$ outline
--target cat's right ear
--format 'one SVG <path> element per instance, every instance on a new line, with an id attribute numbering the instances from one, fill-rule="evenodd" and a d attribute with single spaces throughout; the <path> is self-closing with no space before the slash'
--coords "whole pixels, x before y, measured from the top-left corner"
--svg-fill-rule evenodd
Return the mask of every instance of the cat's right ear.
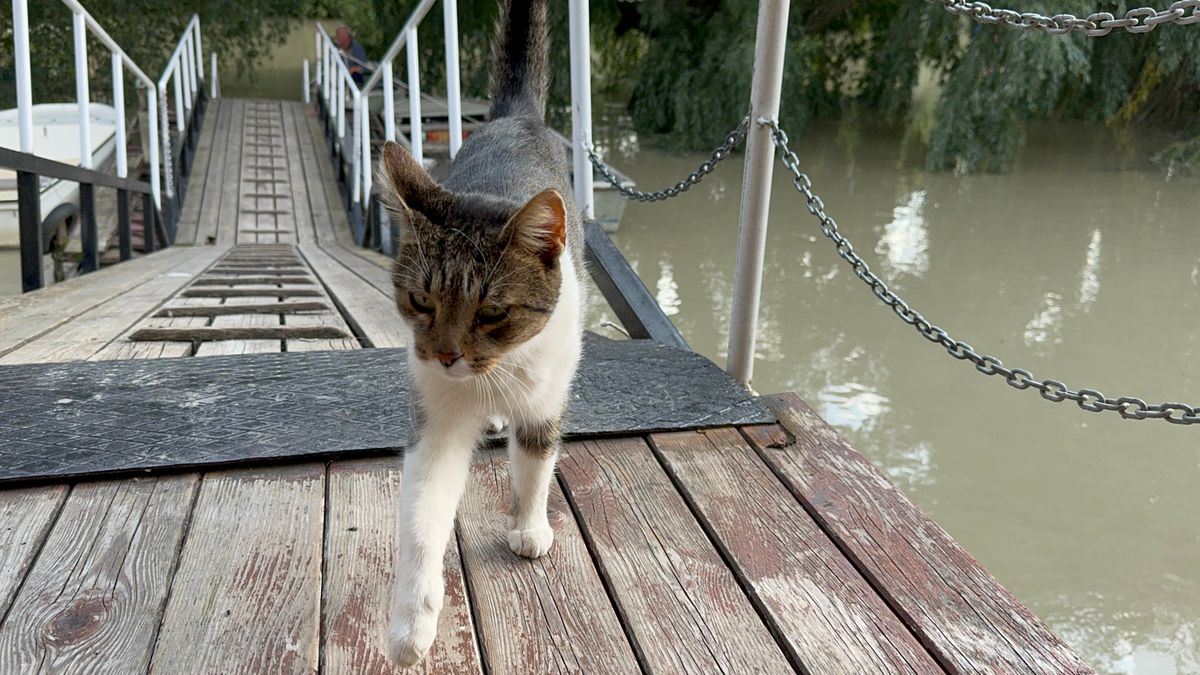
<path id="1" fill-rule="evenodd" d="M 398 143 L 387 141 L 383 147 L 382 154 L 380 184 L 384 188 L 382 192 L 386 201 L 392 209 L 411 221 L 410 209 L 419 212 L 429 217 L 443 214 L 448 206 L 450 194 L 438 184 L 419 162 Z"/>

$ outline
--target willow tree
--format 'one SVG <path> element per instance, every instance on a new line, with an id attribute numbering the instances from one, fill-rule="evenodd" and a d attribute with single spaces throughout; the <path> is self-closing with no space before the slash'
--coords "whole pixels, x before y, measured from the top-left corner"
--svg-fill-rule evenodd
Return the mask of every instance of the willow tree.
<path id="1" fill-rule="evenodd" d="M 1148 124 L 1177 132 L 1179 141 L 1157 153 L 1160 161 L 1200 166 L 1200 26 L 1167 25 L 1140 36 L 1117 30 L 1105 37 L 1055 36 L 979 24 L 948 14 L 939 3 L 911 0 L 856 3 L 849 0 L 794 0 L 791 5 L 781 117 L 790 129 L 799 129 L 812 120 L 872 116 L 895 125 L 918 125 L 912 94 L 921 70 L 931 73 L 940 91 L 929 127 L 926 158 L 928 168 L 969 172 L 1006 170 L 1024 139 L 1028 122 L 1047 119 L 1103 121 L 1117 133 Z M 640 29 L 650 45 L 634 72 L 638 84 L 630 106 L 638 131 L 658 136 L 668 148 L 709 148 L 743 113 L 748 97 L 756 3 L 733 0 L 682 3 L 666 0 L 640 2 Z M 1127 8 L 1123 3 L 1058 0 L 1051 2 L 1021 2 L 1016 9 L 1052 15 L 1065 12 L 1082 16 L 1102 10 L 1121 15 Z"/>

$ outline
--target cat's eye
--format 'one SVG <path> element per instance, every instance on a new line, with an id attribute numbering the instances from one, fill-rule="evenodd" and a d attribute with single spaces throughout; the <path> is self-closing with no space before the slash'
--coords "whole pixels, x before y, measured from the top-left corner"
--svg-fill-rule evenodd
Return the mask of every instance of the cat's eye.
<path id="1" fill-rule="evenodd" d="M 433 300 L 428 294 L 418 291 L 414 291 L 409 294 L 410 302 L 415 310 L 424 313 L 432 313 L 434 310 Z"/>
<path id="2" fill-rule="evenodd" d="M 476 312 L 477 320 L 481 323 L 494 323 L 503 319 L 506 315 L 506 310 L 502 307 L 494 305 L 484 305 Z"/>

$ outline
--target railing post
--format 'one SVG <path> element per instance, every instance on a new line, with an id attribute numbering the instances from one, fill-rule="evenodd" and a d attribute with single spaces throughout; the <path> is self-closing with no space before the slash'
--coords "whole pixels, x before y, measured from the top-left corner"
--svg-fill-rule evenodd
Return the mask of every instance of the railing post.
<path id="1" fill-rule="evenodd" d="M 121 55 L 114 52 L 111 56 L 111 63 L 113 87 L 113 102 L 116 120 L 115 129 L 116 171 L 119 178 L 128 178 L 127 158 L 126 119 L 124 98 L 123 65 Z M 120 260 L 124 261 L 130 259 L 132 253 L 130 207 L 128 190 L 117 189 L 117 200 L 118 238 Z"/>
<path id="2" fill-rule="evenodd" d="M 774 150 L 770 129 L 756 122 L 763 117 L 777 117 L 779 109 L 788 18 L 788 0 L 760 0 L 757 27 L 750 110 L 751 122 L 748 132 L 740 215 L 739 240 L 736 259 L 727 370 L 736 381 L 748 387 L 752 378 L 755 352 L 756 325 L 759 308 L 774 159 Z"/>
<path id="3" fill-rule="evenodd" d="M 573 158 L 574 188 L 576 205 L 587 219 L 594 219 L 593 173 L 583 148 L 591 140 L 592 126 L 591 107 L 590 34 L 589 0 L 569 0 L 569 15 L 571 67 Z"/>
<path id="4" fill-rule="evenodd" d="M 147 124 L 150 139 L 148 152 L 150 165 L 150 181 L 153 201 L 156 208 L 161 208 L 162 203 L 161 186 L 161 160 L 159 152 L 161 142 L 160 135 L 162 130 L 158 120 L 159 105 L 158 100 L 158 90 L 154 87 L 147 87 Z"/>
<path id="5" fill-rule="evenodd" d="M 350 163 L 350 173 L 349 190 L 351 217 L 356 244 L 362 245 L 362 204 L 360 199 L 362 180 L 362 165 L 359 147 L 362 135 L 362 118 L 359 107 L 360 99 L 360 93 L 357 89 L 351 88 L 352 96 L 352 132 L 349 147 L 342 146 L 342 154 Z"/>
<path id="6" fill-rule="evenodd" d="M 212 99 L 218 98 L 219 94 L 217 63 L 217 54 L 212 51 L 211 56 L 210 76 L 211 80 L 210 86 Z"/>
<path id="7" fill-rule="evenodd" d="M 28 16 L 26 0 L 13 0 L 13 34 L 16 87 L 17 91 L 19 140 L 20 152 L 33 153 L 32 95 L 31 90 L 30 55 L 28 35 Z M 39 275 L 41 269 L 39 260 Z"/>
<path id="8" fill-rule="evenodd" d="M 443 0 L 448 113 L 449 123 L 449 141 L 450 159 L 454 158 L 462 144 L 462 125 L 457 12 L 455 0 Z"/>
<path id="9" fill-rule="evenodd" d="M 194 41 L 196 60 L 196 70 L 198 77 L 201 82 L 205 79 L 202 52 L 202 47 L 200 23 L 198 17 L 195 17 Z"/>
<path id="10" fill-rule="evenodd" d="M 94 185 L 90 183 L 79 183 L 80 206 L 79 210 L 80 218 L 80 228 L 82 252 L 82 263 L 81 267 L 83 272 L 92 272 L 99 269 L 98 251 L 98 237 L 95 207 Z"/>
<path id="11" fill-rule="evenodd" d="M 89 169 L 93 168 L 90 128 L 90 112 L 89 73 L 86 42 L 87 30 L 84 16 L 80 13 L 72 12 L 74 35 L 74 60 L 79 123 L 80 163 L 81 168 Z"/>
<path id="12" fill-rule="evenodd" d="M 382 77 L 384 106 L 383 107 L 384 127 L 385 125 L 384 134 L 386 141 L 395 141 L 395 117 L 392 62 L 389 60 L 382 65 L 383 73 Z"/>
<path id="13" fill-rule="evenodd" d="M 44 281 L 42 257 L 45 246 L 42 238 L 41 225 L 39 177 L 35 174 L 17 171 L 19 226 L 20 232 L 19 237 L 23 292 L 29 292 L 42 288 Z"/>
<path id="14" fill-rule="evenodd" d="M 418 163 L 423 163 L 423 136 L 421 114 L 421 97 L 418 54 L 418 39 L 417 30 L 415 26 L 408 29 L 408 33 L 406 41 L 406 63 L 408 82 L 409 114 L 410 124 L 409 138 L 411 146 L 411 154 Z"/>
<path id="15" fill-rule="evenodd" d="M 309 61 L 306 57 L 303 61 L 303 87 L 302 92 L 303 100 L 306 105 L 311 102 L 310 95 L 309 79 L 310 75 L 309 68 Z"/>

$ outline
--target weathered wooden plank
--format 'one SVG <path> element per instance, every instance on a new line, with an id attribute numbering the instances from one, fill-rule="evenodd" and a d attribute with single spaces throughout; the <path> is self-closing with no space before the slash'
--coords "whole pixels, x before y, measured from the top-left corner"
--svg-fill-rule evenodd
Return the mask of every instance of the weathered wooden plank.
<path id="1" fill-rule="evenodd" d="M 303 106 L 298 102 L 281 102 L 281 120 L 284 130 L 285 151 L 289 159 L 287 163 L 289 170 L 288 195 L 274 195 L 273 204 L 279 204 L 281 199 L 292 206 L 298 242 L 316 242 L 312 211 L 306 185 L 304 162 L 300 145 L 301 140 L 299 136 L 301 129 L 296 123 L 297 107 L 300 115 L 304 115 Z"/>
<path id="2" fill-rule="evenodd" d="M 317 314 L 290 315 L 282 317 L 284 325 L 290 328 L 299 328 L 330 327 L 341 331 L 345 337 L 339 338 L 291 338 L 286 341 L 286 350 L 290 352 L 356 349 L 362 347 L 357 339 L 352 336 L 353 332 L 339 314 L 328 312 Z"/>
<path id="3" fill-rule="evenodd" d="M 0 618 L 5 616 L 60 511 L 68 492 L 67 485 L 52 485 L 40 487 L 0 491 Z"/>
<path id="4" fill-rule="evenodd" d="M 550 507 L 557 540 L 546 558 L 526 561 L 512 553 L 507 545 L 509 489 L 508 461 L 502 451 L 485 451 L 476 458 L 458 519 L 461 552 L 480 633 L 480 640 L 489 672 L 499 674 L 579 672 L 584 673 L 638 673 L 638 662 L 595 569 L 579 529 L 556 484 L 552 486 Z"/>
<path id="5" fill-rule="evenodd" d="M 272 297 L 278 298 L 299 297 L 324 297 L 320 291 L 312 289 L 257 288 L 253 289 L 231 288 L 189 288 L 180 293 L 180 297 L 201 298 L 257 297 L 261 298 Z"/>
<path id="6" fill-rule="evenodd" d="M 404 347 L 408 341 L 408 328 L 400 317 L 391 296 L 385 294 L 352 272 L 315 244 L 301 244 L 301 251 L 326 288 L 356 328 L 356 333 L 365 337 L 373 347 Z"/>
<path id="7" fill-rule="evenodd" d="M 148 663 L 199 477 L 194 475 L 84 483 L 74 488 L 0 631 L 0 662 L 7 672 L 144 672 Z"/>
<path id="8" fill-rule="evenodd" d="M 317 671 L 325 478 L 324 464 L 312 463 L 292 466 L 227 471 L 206 475 L 202 481 L 186 539 L 150 666 L 150 673 L 311 673 Z"/>
<path id="9" fill-rule="evenodd" d="M 237 305 L 233 304 L 193 306 L 170 305 L 159 310 L 154 314 L 154 318 L 191 317 L 213 317 L 226 315 L 257 314 L 277 315 L 284 314 L 297 314 L 311 312 L 327 312 L 332 310 L 331 306 L 324 302 L 315 301 L 311 302 L 275 302 L 259 304 L 256 299 L 247 298 L 254 304 Z"/>
<path id="10" fill-rule="evenodd" d="M 325 552 L 322 671 L 331 675 L 385 674 L 399 672 L 387 658 L 386 635 L 394 577 L 401 478 L 399 457 L 335 462 L 330 465 Z M 445 564 L 446 597 L 434 646 L 419 666 L 405 672 L 454 675 L 482 672 L 457 546 L 450 545 Z"/>
<path id="11" fill-rule="evenodd" d="M 310 285 L 314 283 L 311 277 L 306 274 L 294 274 L 253 277 L 255 276 L 237 276 L 224 278 L 215 276 L 206 276 L 193 282 L 193 286 L 231 286 L 254 285 L 269 285 L 273 284 L 286 285 Z"/>
<path id="12" fill-rule="evenodd" d="M 781 636 L 793 662 L 814 673 L 940 673 L 944 672 L 857 570 L 838 550 L 790 492 L 782 485 L 735 428 L 653 435 L 650 442 L 670 475 L 697 513 L 711 538 L 720 545 L 727 560 L 760 605 L 760 615 L 768 616 L 774 631 Z"/>
<path id="13" fill-rule="evenodd" d="M 85 359 L 102 350 L 174 293 L 184 286 L 217 258 L 221 250 L 209 247 L 189 249 L 190 254 L 169 259 L 176 264 L 142 280 L 139 284 L 76 315 L 73 320 L 60 325 L 27 342 L 22 346 L 0 357 L 0 364 L 8 364 Z M 55 315 L 59 310 L 58 303 L 47 303 L 41 313 Z M 121 266 L 137 264 L 129 261 Z"/>
<path id="14" fill-rule="evenodd" d="M 245 327 L 150 328 L 140 328 L 129 335 L 129 340 L 140 341 L 191 341 L 202 342 L 218 340 L 276 340 L 299 339 L 330 339 L 347 337 L 346 333 L 340 329 L 330 326 L 305 327 L 301 326 L 249 326 Z"/>
<path id="15" fill-rule="evenodd" d="M 245 102 L 238 99 L 230 99 L 224 103 L 230 106 L 230 126 L 221 182 L 220 200 L 213 200 L 217 216 L 212 225 L 212 235 L 218 243 L 231 244 L 237 241 L 237 218 L 240 190 L 245 186 L 255 185 L 243 181 L 241 154 L 244 148 L 244 126 Z"/>
<path id="16" fill-rule="evenodd" d="M 949 672 L 1053 673 L 1057 674 L 1093 672 L 1082 660 L 946 533 L 872 466 L 798 397 L 789 394 L 767 400 L 796 442 L 779 448 L 780 438 L 767 427 L 745 429 L 765 459 L 886 600 Z"/>
<path id="17" fill-rule="evenodd" d="M 197 238 L 200 218 L 205 202 L 205 193 L 210 199 L 221 190 L 219 170 L 223 164 L 223 154 L 227 144 L 228 114 L 219 98 L 210 102 L 197 142 L 188 185 L 188 191 L 181 209 L 175 241 L 176 245 L 204 244 L 206 240 Z"/>
<path id="18" fill-rule="evenodd" d="M 71 321 L 78 315 L 175 267 L 192 254 L 191 250 L 180 247 L 171 248 L 108 268 L 24 295 L 0 297 L 0 355 L 7 354 L 31 340 Z"/>
<path id="19" fill-rule="evenodd" d="M 162 358 L 178 358 L 193 356 L 193 345 L 192 341 L 166 342 L 136 342 L 129 340 L 126 333 L 89 358 L 89 360 Z M 166 328 L 202 327 L 208 325 L 209 319 L 202 317 L 175 317 L 165 318 L 152 316 L 131 328 L 130 332 L 141 327 Z M 189 298 L 173 298 L 169 302 L 172 307 L 186 308 L 200 305 L 211 304 L 212 300 Z"/>
<path id="20" fill-rule="evenodd" d="M 676 673 L 744 672 L 789 673 L 794 671 L 750 602 L 643 440 L 634 437 L 569 443 L 559 466 L 567 494 L 578 513 L 596 559 L 624 616 L 626 624 L 651 670 Z"/>
<path id="21" fill-rule="evenodd" d="M 276 353 L 282 351 L 283 341 L 279 339 L 226 339 L 217 341 L 203 342 L 196 347 L 196 356 L 205 356 L 256 353 Z M 269 314 L 253 312 L 247 312 L 240 314 L 225 314 L 214 317 L 210 325 L 215 329 L 234 329 L 248 327 L 279 327 L 281 322 L 279 313 Z M 226 298 L 222 306 L 225 310 L 236 310 L 239 304 L 258 303 L 256 298 Z"/>

